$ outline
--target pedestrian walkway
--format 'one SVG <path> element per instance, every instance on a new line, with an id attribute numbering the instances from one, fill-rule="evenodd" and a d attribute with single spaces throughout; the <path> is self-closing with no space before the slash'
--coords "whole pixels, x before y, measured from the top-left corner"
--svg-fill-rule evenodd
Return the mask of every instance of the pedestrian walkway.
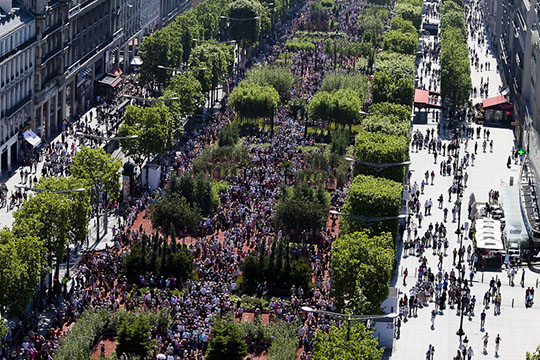
<path id="1" fill-rule="evenodd" d="M 540 305 L 535 304 L 531 309 L 525 307 L 525 288 L 530 286 L 536 288 L 539 270 L 527 268 L 525 272 L 525 287 L 519 286 L 519 279 L 515 280 L 516 286 L 510 286 L 505 271 L 477 271 L 470 289 L 477 301 L 473 317 L 464 316 L 463 327 L 475 359 L 495 359 L 495 339 L 498 333 L 502 339 L 498 359 L 523 359 L 527 351 L 533 351 L 540 342 L 536 335 L 540 330 L 540 323 L 531 320 L 540 317 Z M 513 164 L 507 169 L 506 160 L 514 145 L 514 135 L 511 129 L 482 127 L 479 138 L 470 139 L 466 142 L 460 141 L 459 160 L 468 153 L 471 157 L 477 142 L 476 160 L 463 170 L 468 174 L 467 186 L 464 191 L 463 204 L 461 211 L 461 224 L 470 227 L 467 208 L 469 197 L 473 192 L 477 202 L 487 202 L 490 189 L 498 190 L 502 184 L 508 184 L 510 177 L 518 178 L 519 166 Z M 460 326 L 460 318 L 457 308 L 447 307 L 435 316 L 432 327 L 432 311 L 436 306 L 432 300 L 426 307 L 418 309 L 417 314 L 403 323 L 391 359 L 401 360 L 424 359 L 430 344 L 435 348 L 433 359 L 453 359 L 461 342 L 456 333 Z M 427 184 L 420 196 L 421 212 L 425 213 L 424 204 L 431 199 L 434 205 L 430 215 L 423 216 L 422 226 L 418 226 L 419 221 L 416 216 L 412 221 L 416 226 L 420 238 L 431 224 L 442 223 L 446 226 L 449 249 L 447 256 L 443 256 L 442 271 L 449 273 L 454 267 L 452 263 L 452 250 L 459 247 L 456 222 L 452 222 L 451 211 L 444 223 L 444 208 L 452 209 L 457 196 L 453 194 L 452 201 L 448 202 L 448 189 L 453 185 L 453 176 L 441 176 L 439 164 L 430 150 L 424 148 L 419 151 L 411 151 L 411 185 L 416 182 L 420 185 L 426 171 L 435 173 L 434 185 Z M 469 33 L 469 46 L 474 47 L 481 60 L 492 62 L 491 71 L 487 72 L 471 67 L 473 86 L 477 86 L 489 76 L 488 96 L 494 96 L 501 81 L 495 67 L 496 60 L 486 55 L 486 46 L 478 44 L 478 38 L 485 38 L 483 27 L 479 27 L 473 34 Z M 417 272 L 421 265 L 420 258 L 403 250 L 397 264 L 399 274 L 396 284 L 400 291 L 400 296 L 408 295 L 418 280 Z M 500 315 L 494 315 L 494 304 L 490 304 L 486 312 L 485 330 L 490 336 L 486 355 L 482 353 L 484 332 L 480 328 L 480 314 L 482 310 L 482 300 L 492 278 L 501 279 L 501 294 L 502 298 Z M 429 246 L 424 253 L 429 268 L 436 273 L 439 258 Z M 415 124 L 412 132 L 434 131 L 437 138 L 437 124 L 432 117 L 427 124 Z M 484 132 L 488 128 L 494 144 L 492 152 L 489 146 L 483 151 Z M 466 248 L 473 243 L 465 233 L 463 244 Z M 443 195 L 443 209 L 438 208 L 438 198 Z M 406 268 L 409 275 L 404 283 L 402 274 Z M 476 18 L 484 19 L 480 12 Z M 450 141 L 442 140 L 447 147 Z M 440 154 L 439 161 L 446 158 Z M 479 97 L 472 101 L 482 101 Z"/>

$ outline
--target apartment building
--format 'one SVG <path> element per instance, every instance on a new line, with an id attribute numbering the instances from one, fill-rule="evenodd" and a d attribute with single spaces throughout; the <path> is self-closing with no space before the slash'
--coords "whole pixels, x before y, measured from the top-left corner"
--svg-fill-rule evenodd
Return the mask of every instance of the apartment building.
<path id="1" fill-rule="evenodd" d="M 9 0 L 0 0 L 0 171 L 4 171 L 17 162 L 22 153 L 23 142 L 22 131 L 30 123 L 32 112 L 32 97 L 34 86 L 34 74 L 36 35 L 36 24 L 34 18 L 18 2 Z"/>

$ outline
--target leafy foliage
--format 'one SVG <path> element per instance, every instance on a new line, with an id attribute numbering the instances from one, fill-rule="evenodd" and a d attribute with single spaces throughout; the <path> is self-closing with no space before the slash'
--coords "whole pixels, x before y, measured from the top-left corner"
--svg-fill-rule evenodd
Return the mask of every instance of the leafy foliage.
<path id="1" fill-rule="evenodd" d="M 349 88 L 340 89 L 330 93 L 324 91 L 320 91 L 316 93 L 308 105 L 308 112 L 311 119 L 332 122 L 336 124 L 341 124 L 342 126 L 355 124 L 360 121 L 360 112 L 362 108 L 362 103 L 357 92 Z"/>
<path id="2" fill-rule="evenodd" d="M 296 51 L 314 51 L 315 49 L 315 44 L 311 41 L 304 40 L 302 39 L 294 38 L 286 41 L 285 47 L 287 51 L 295 52 Z"/>
<path id="3" fill-rule="evenodd" d="M 165 151 L 171 145 L 174 129 L 171 115 L 166 106 L 141 107 L 129 106 L 125 110 L 124 120 L 118 131 L 119 137 L 126 137 L 135 136 L 137 138 L 121 140 L 122 149 L 130 156 L 132 156 L 136 163 L 140 166 L 147 160 L 156 155 Z"/>
<path id="4" fill-rule="evenodd" d="M 416 29 L 420 30 L 422 19 L 422 1 L 418 0 L 403 0 L 398 2 L 394 8 L 394 16 L 397 16 L 412 23 Z"/>
<path id="5" fill-rule="evenodd" d="M 238 141 L 239 137 L 239 128 L 238 124 L 234 123 L 230 123 L 221 129 L 218 135 L 218 147 L 232 146 L 236 145 Z"/>
<path id="6" fill-rule="evenodd" d="M 192 49 L 189 59 L 190 66 L 194 69 L 206 69 L 196 71 L 195 76 L 201 85 L 203 92 L 207 92 L 217 87 L 224 79 L 226 75 L 232 72 L 234 62 L 233 47 L 229 45 L 214 43 L 202 43 Z"/>
<path id="7" fill-rule="evenodd" d="M 278 92 L 271 86 L 263 86 L 253 83 L 242 81 L 237 88 L 233 90 L 229 98 L 229 103 L 235 110 L 241 118 L 271 118 L 276 110 L 280 100 Z"/>
<path id="8" fill-rule="evenodd" d="M 347 341 L 347 328 L 344 326 L 340 328 L 332 326 L 328 332 L 319 331 L 315 339 L 315 348 L 313 356 L 313 360 L 354 360 L 358 359 L 367 360 L 381 360 L 384 349 L 378 349 L 377 340 L 372 337 L 372 331 L 366 328 L 364 324 L 353 324 L 350 329 L 350 339 Z"/>
<path id="9" fill-rule="evenodd" d="M 361 102 L 363 103 L 367 100 L 368 88 L 368 77 L 365 75 L 357 73 L 346 74 L 336 73 L 330 73 L 324 77 L 321 87 L 321 91 L 331 92 L 336 91 L 342 89 L 350 89 L 356 92 Z"/>
<path id="10" fill-rule="evenodd" d="M 167 278 L 175 277 L 179 283 L 186 280 L 192 272 L 194 268 L 193 257 L 185 245 L 180 246 L 176 244 L 174 235 L 170 245 L 165 239 L 155 236 L 151 243 L 145 234 L 142 239 L 131 246 L 130 251 L 123 259 L 122 268 L 123 272 L 131 283 L 137 283 L 139 279 L 139 275 L 153 274 L 158 278 L 162 277 Z M 173 228 L 170 232 L 174 232 Z"/>
<path id="11" fill-rule="evenodd" d="M 230 319 L 225 321 L 218 321 L 212 329 L 212 337 L 209 343 L 206 359 L 211 360 L 220 360 L 224 359 L 231 360 L 243 360 L 247 352 L 247 345 L 242 337 L 242 333 L 238 324 Z"/>
<path id="12" fill-rule="evenodd" d="M 368 132 L 381 134 L 392 135 L 402 137 L 409 139 L 410 137 L 410 124 L 407 122 L 399 122 L 397 117 L 393 116 L 388 116 L 384 117 L 376 115 L 374 116 L 369 116 L 364 119 L 361 126 L 361 129 Z"/>
<path id="13" fill-rule="evenodd" d="M 191 73 L 183 73 L 185 74 L 173 76 L 169 85 L 163 92 L 163 98 L 168 98 L 168 99 L 177 97 L 180 99 L 176 101 L 171 101 L 167 103 L 168 108 L 174 120 L 172 125 L 174 129 L 179 129 L 181 125 L 181 121 L 184 116 L 192 114 L 198 109 L 204 106 L 204 96 L 201 84 Z"/>
<path id="14" fill-rule="evenodd" d="M 365 314 L 380 313 L 380 305 L 388 295 L 388 288 L 391 277 L 394 258 L 392 238 L 388 232 L 378 236 L 370 236 L 363 232 L 356 232 L 351 234 L 341 234 L 332 245 L 332 259 L 331 263 L 332 285 L 331 293 L 335 298 L 339 309 L 347 308 L 354 313 Z"/>
<path id="15" fill-rule="evenodd" d="M 191 206 L 185 198 L 178 194 L 174 193 L 164 197 L 150 207 L 150 217 L 154 228 L 163 230 L 164 232 L 169 233 L 171 229 L 171 224 L 176 229 L 186 229 L 190 232 L 196 231 L 199 227 L 200 221 L 202 220 L 201 211 L 197 206 Z"/>
<path id="16" fill-rule="evenodd" d="M 357 135 L 356 140 L 355 157 L 357 161 L 354 168 L 355 175 L 360 174 L 381 176 L 396 181 L 401 182 L 403 179 L 406 165 L 393 166 L 385 168 L 375 168 L 359 163 L 358 161 L 368 162 L 378 164 L 399 163 L 407 161 L 409 157 L 408 139 L 404 136 L 389 135 L 381 133 L 375 133 L 362 131 Z"/>
<path id="17" fill-rule="evenodd" d="M 235 146 L 216 146 L 204 149 L 203 151 L 193 163 L 193 173 L 197 175 L 201 174 L 210 176 L 214 179 L 224 179 L 228 176 L 235 176 L 240 173 L 240 169 L 252 166 L 248 150 L 239 144 Z"/>
<path id="18" fill-rule="evenodd" d="M 396 116 L 400 122 L 410 122 L 411 109 L 405 105 L 385 102 L 379 102 L 381 103 L 372 104 L 369 109 L 369 115 L 379 115 L 383 117 L 390 116 Z"/>
<path id="19" fill-rule="evenodd" d="M 156 343 L 156 341 L 151 339 L 151 325 L 148 318 L 143 314 L 137 315 L 132 313 L 128 313 L 121 323 L 118 331 L 116 351 L 116 355 L 119 357 L 124 353 L 131 355 L 137 356 L 141 358 L 145 358 Z"/>
<path id="20" fill-rule="evenodd" d="M 354 215 L 370 217 L 377 217 L 398 216 L 401 208 L 402 188 L 402 184 L 394 181 L 376 177 L 363 175 L 358 175 L 353 181 L 345 199 L 345 203 L 342 208 L 342 212 Z M 352 219 L 348 217 L 343 217 L 340 222 L 340 233 L 349 233 L 364 230 L 369 226 L 369 230 L 374 234 L 380 234 L 384 232 L 391 232 L 396 237 L 398 220 L 388 220 L 370 224 L 365 224 L 360 221 Z"/>
<path id="21" fill-rule="evenodd" d="M 462 5 L 460 6 L 453 2 L 447 2 L 442 6 L 441 21 L 441 25 L 444 25 L 441 40 L 441 94 L 444 104 L 452 111 L 464 108 L 468 104 L 470 92 L 472 88 L 471 76 L 466 37 L 466 26 L 464 20 L 464 10 Z"/>
<path id="22" fill-rule="evenodd" d="M 29 300 L 35 291 L 35 286 L 39 281 L 42 271 L 46 269 L 46 264 L 42 255 L 46 251 L 42 241 L 36 237 L 26 233 L 22 235 L 15 234 L 6 227 L 0 231 L 0 319 L 4 318 L 4 315 L 20 315 L 24 310 Z M 5 325 L 2 320 L 0 320 L 0 329 Z"/>
<path id="23" fill-rule="evenodd" d="M 228 13 L 229 18 L 238 19 L 252 19 L 240 21 L 232 20 L 229 21 L 229 33 L 231 38 L 241 42 L 243 47 L 250 46 L 258 42 L 261 28 L 259 19 L 253 19 L 261 14 L 261 5 L 258 1 L 250 0 L 236 0 L 229 4 Z"/>
<path id="24" fill-rule="evenodd" d="M 384 50 L 390 51 L 403 54 L 415 55 L 417 47 L 418 36 L 416 32 L 409 33 L 405 33 L 400 30 L 391 30 L 385 35 Z"/>
<path id="25" fill-rule="evenodd" d="M 287 233 L 294 237 L 301 235 L 305 231 L 311 231 L 315 233 L 319 231 L 325 223 L 330 204 L 330 198 L 328 193 L 322 188 L 314 189 L 306 184 L 300 184 L 288 188 L 284 188 L 277 204 L 274 219 L 277 228 L 282 228 Z"/>
<path id="26" fill-rule="evenodd" d="M 289 98 L 291 89 L 295 81 L 294 76 L 288 68 L 273 66 L 265 66 L 252 69 L 247 72 L 246 82 L 253 83 L 263 86 L 272 86 L 278 93 L 282 101 Z"/>
<path id="27" fill-rule="evenodd" d="M 170 196 L 175 194 L 186 199 L 189 204 L 200 209 L 203 215 L 207 216 L 216 211 L 220 203 L 219 196 L 210 179 L 201 175 L 194 177 L 190 175 L 186 175 L 182 176 L 172 176 L 169 181 L 166 196 Z"/>

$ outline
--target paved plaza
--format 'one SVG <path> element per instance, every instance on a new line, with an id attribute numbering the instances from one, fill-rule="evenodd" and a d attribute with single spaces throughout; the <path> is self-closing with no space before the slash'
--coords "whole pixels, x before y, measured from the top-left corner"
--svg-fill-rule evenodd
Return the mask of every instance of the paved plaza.
<path id="1" fill-rule="evenodd" d="M 534 320 L 540 318 L 540 305 L 534 304 L 532 308 L 525 308 L 525 288 L 530 287 L 537 289 L 537 283 L 540 279 L 540 266 L 526 268 L 524 288 L 519 285 L 521 277 L 521 268 L 516 276 L 515 286 L 510 286 L 505 271 L 477 271 L 471 289 L 471 294 L 476 296 L 477 302 L 474 314 L 470 319 L 465 315 L 463 326 L 465 333 L 474 352 L 473 359 L 524 359 L 526 351 L 533 351 L 540 344 L 540 340 L 537 335 L 540 331 L 540 323 Z M 467 207 L 470 196 L 473 192 L 477 202 L 487 202 L 489 190 L 500 190 L 502 185 L 508 185 L 512 176 L 516 182 L 519 178 L 519 165 L 506 166 L 506 161 L 516 143 L 513 130 L 508 128 L 482 127 L 479 139 L 469 139 L 467 145 L 463 141 L 460 146 L 461 159 L 467 152 L 474 153 L 474 144 L 478 142 L 478 149 L 474 166 L 467 167 L 468 181 L 464 192 L 461 221 L 470 227 L 470 221 L 467 216 Z M 427 308 L 418 308 L 418 315 L 402 323 L 400 335 L 395 344 L 391 359 L 424 359 L 430 343 L 435 347 L 434 359 L 452 359 L 456 354 L 461 339 L 455 334 L 460 325 L 460 317 L 456 307 L 452 309 L 448 307 L 441 314 L 436 316 L 433 329 L 431 325 L 431 311 L 435 308 L 432 301 Z M 422 227 L 418 229 L 419 235 L 425 232 L 429 224 L 443 221 L 443 210 L 439 208 L 437 200 L 442 193 L 444 200 L 443 206 L 451 210 L 456 198 L 452 196 L 452 202 L 448 202 L 448 189 L 452 184 L 453 176 L 441 176 L 439 171 L 440 155 L 437 164 L 426 148 L 417 152 L 411 151 L 411 182 L 420 184 L 426 171 L 434 171 L 436 175 L 434 185 L 427 185 L 420 199 L 423 208 L 424 202 L 430 198 L 433 202 L 432 215 L 426 216 L 422 222 Z M 471 75 L 473 86 L 479 88 L 481 82 L 489 78 L 488 97 L 499 95 L 502 88 L 502 82 L 497 70 L 497 61 L 489 47 L 479 45 L 478 40 L 468 33 L 468 47 L 476 49 L 481 63 L 490 62 L 491 71 L 482 71 L 471 66 Z M 398 260 L 399 275 L 396 284 L 400 291 L 400 297 L 408 293 L 417 280 L 416 274 L 420 264 L 418 256 L 408 256 L 402 253 Z M 486 310 L 487 315 L 484 332 L 480 330 L 480 314 L 483 308 L 482 300 L 492 278 L 501 278 L 502 283 L 501 292 L 502 297 L 501 314 L 495 317 L 493 303 Z M 457 222 L 452 222 L 452 215 L 449 211 L 448 220 L 445 224 L 450 245 L 448 253 L 443 262 L 443 272 L 449 272 L 453 269 L 452 258 L 452 250 L 459 247 L 458 239 L 456 234 Z M 433 116 L 429 116 L 429 124 L 414 124 L 413 131 L 425 132 L 432 129 L 436 132 L 438 128 Z M 424 254 L 428 260 L 428 267 L 436 271 L 438 256 L 434 255 L 431 248 L 427 248 Z M 489 129 L 490 137 L 493 141 L 493 152 L 487 145 L 485 153 L 482 147 L 484 129 Z M 487 353 L 482 352 L 482 338 L 487 330 L 489 334 Z M 498 357 L 495 354 L 495 339 L 498 333 L 502 339 Z M 463 242 L 464 247 L 472 246 L 472 241 L 466 235 Z M 483 100 L 478 91 L 477 97 L 472 98 L 473 105 Z M 403 270 L 408 269 L 407 282 L 403 283 Z M 428 44 L 438 40 L 430 35 Z M 424 79 L 425 87 L 429 84 L 428 79 Z M 438 69 L 440 64 L 436 63 L 432 65 Z M 445 133 L 440 133 L 441 138 L 445 139 Z M 475 130 L 478 125 L 471 125 Z M 485 31 L 482 27 L 481 35 Z M 442 142 L 449 144 L 448 140 Z"/>

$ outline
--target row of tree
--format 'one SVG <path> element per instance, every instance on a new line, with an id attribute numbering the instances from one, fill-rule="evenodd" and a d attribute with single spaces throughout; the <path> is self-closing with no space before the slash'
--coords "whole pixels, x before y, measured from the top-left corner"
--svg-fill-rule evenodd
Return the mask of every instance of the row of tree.
<path id="1" fill-rule="evenodd" d="M 116 199 L 119 194 L 119 173 L 120 163 L 111 158 L 102 148 L 92 149 L 84 147 L 75 157 L 71 166 L 72 177 L 66 178 L 60 177 L 42 178 L 35 186 L 36 191 L 23 201 L 20 207 L 14 214 L 15 220 L 12 229 L 5 228 L 0 231 L 0 315 L 19 315 L 25 308 L 30 298 L 34 295 L 36 287 L 47 271 L 55 267 L 55 277 L 58 281 L 59 266 L 69 254 L 69 244 L 81 244 L 87 239 L 88 225 L 93 209 L 102 209 L 108 205 L 109 199 Z M 50 275 L 48 288 L 52 288 L 53 276 Z"/>
<path id="2" fill-rule="evenodd" d="M 385 35 L 384 51 L 378 55 L 375 61 L 375 71 L 372 82 L 373 103 L 384 102 L 388 102 L 408 105 L 412 105 L 414 89 L 415 65 L 415 56 L 418 39 L 418 33 L 421 24 L 422 8 L 422 0 L 400 0 L 394 8 L 394 14 L 391 25 L 391 30 Z"/>
<path id="3" fill-rule="evenodd" d="M 470 93 L 472 86 L 470 67 L 467 42 L 467 26 L 465 20 L 464 8 L 461 1 L 447 0 L 442 3 L 441 10 L 441 29 L 442 33 L 441 40 L 441 94 L 444 104 L 451 112 L 462 109 L 468 105 Z"/>

